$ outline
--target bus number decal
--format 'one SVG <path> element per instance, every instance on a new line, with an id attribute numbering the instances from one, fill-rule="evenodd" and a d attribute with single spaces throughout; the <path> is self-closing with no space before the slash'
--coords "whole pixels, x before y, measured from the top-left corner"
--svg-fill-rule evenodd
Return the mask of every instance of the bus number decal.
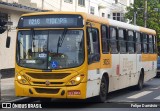
<path id="1" fill-rule="evenodd" d="M 103 65 L 110 65 L 110 59 L 103 59 Z"/>

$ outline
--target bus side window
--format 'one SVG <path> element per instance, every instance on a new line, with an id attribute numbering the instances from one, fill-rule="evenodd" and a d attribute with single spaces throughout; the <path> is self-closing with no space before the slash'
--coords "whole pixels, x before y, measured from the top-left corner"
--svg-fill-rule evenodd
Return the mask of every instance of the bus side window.
<path id="1" fill-rule="evenodd" d="M 156 53 L 157 53 L 156 50 L 157 50 L 156 47 L 156 38 L 157 37 L 153 36 L 153 52 Z"/>
<path id="2" fill-rule="evenodd" d="M 110 27 L 110 43 L 111 53 L 114 54 L 118 53 L 117 40 L 116 28 Z"/>
<path id="3" fill-rule="evenodd" d="M 88 53 L 89 63 L 92 63 L 100 60 L 100 51 L 99 42 L 98 29 L 92 28 L 88 28 L 88 35 L 87 33 L 88 37 L 87 40 L 88 44 L 87 42 L 88 46 Z"/>
<path id="4" fill-rule="evenodd" d="M 120 53 L 125 54 L 127 52 L 126 47 L 126 41 L 125 34 L 125 30 L 121 29 L 118 30 L 119 39 Z"/>
<path id="5" fill-rule="evenodd" d="M 141 54 L 142 50 L 141 43 L 142 45 L 141 41 L 141 37 L 139 32 L 136 32 L 136 48 L 137 54 Z"/>
<path id="6" fill-rule="evenodd" d="M 147 35 L 148 34 L 143 34 L 143 52 L 146 54 L 148 51 L 148 39 L 146 38 L 148 38 Z"/>
<path id="7" fill-rule="evenodd" d="M 133 54 L 135 52 L 134 45 L 134 32 L 132 31 L 128 31 L 128 50 L 130 54 Z"/>
<path id="8" fill-rule="evenodd" d="M 108 53 L 109 51 L 109 46 L 108 33 L 108 27 L 106 26 L 102 26 L 101 29 L 101 35 L 102 39 L 101 37 L 102 43 L 102 52 L 104 53 Z"/>
<path id="9" fill-rule="evenodd" d="M 149 35 L 149 53 L 152 54 L 153 52 L 153 36 L 151 35 Z"/>

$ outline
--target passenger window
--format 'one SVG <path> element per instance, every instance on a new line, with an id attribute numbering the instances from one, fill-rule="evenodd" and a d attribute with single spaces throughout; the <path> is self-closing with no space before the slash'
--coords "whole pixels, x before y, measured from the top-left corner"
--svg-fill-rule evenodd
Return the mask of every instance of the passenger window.
<path id="1" fill-rule="evenodd" d="M 147 44 L 148 46 L 147 39 L 148 38 L 146 34 L 143 34 L 143 51 L 144 53 L 148 53 L 148 47 Z"/>
<path id="2" fill-rule="evenodd" d="M 154 48 L 153 52 L 156 53 L 157 53 L 156 50 L 157 50 L 156 47 L 156 38 L 157 37 L 153 36 L 153 43 L 154 47 L 153 50 Z"/>
<path id="3" fill-rule="evenodd" d="M 134 45 L 134 35 L 133 31 L 128 31 L 128 52 L 132 54 L 133 53 L 135 52 Z"/>
<path id="4" fill-rule="evenodd" d="M 151 35 L 149 35 L 149 53 L 151 53 L 152 55 L 153 51 L 153 46 L 154 48 L 153 41 L 153 36 Z"/>
<path id="5" fill-rule="evenodd" d="M 126 47 L 125 33 L 125 30 L 121 29 L 118 30 L 119 37 L 119 41 L 120 49 L 120 53 L 124 54 L 125 53 L 127 52 Z"/>
<path id="6" fill-rule="evenodd" d="M 117 39 L 116 34 L 117 36 L 116 32 L 116 28 L 110 27 L 110 43 L 111 53 L 116 54 L 114 53 L 118 53 L 117 42 L 118 42 Z"/>
<path id="7" fill-rule="evenodd" d="M 102 52 L 104 53 L 108 53 L 109 51 L 109 43 L 108 34 L 108 30 L 107 26 L 102 26 L 101 30 L 102 42 Z"/>
<path id="8" fill-rule="evenodd" d="M 142 50 L 141 43 L 141 37 L 139 32 L 136 32 L 136 50 L 138 54 L 140 54 Z"/>

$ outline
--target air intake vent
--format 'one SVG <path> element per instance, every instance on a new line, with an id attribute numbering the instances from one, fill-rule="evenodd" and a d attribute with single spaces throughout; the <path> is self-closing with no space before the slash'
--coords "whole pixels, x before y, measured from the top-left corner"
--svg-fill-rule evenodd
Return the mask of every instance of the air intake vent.
<path id="1" fill-rule="evenodd" d="M 58 93 L 60 89 L 54 89 L 42 88 L 35 88 L 36 92 L 39 93 L 52 94 L 57 94 Z"/>
<path id="2" fill-rule="evenodd" d="M 33 78 L 38 79 L 62 79 L 68 76 L 69 75 L 71 74 L 69 73 L 26 73 L 27 75 Z"/>

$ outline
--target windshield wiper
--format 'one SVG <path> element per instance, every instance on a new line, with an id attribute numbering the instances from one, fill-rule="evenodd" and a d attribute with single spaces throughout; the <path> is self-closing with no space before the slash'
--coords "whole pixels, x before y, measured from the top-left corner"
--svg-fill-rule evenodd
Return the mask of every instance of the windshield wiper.
<path id="1" fill-rule="evenodd" d="M 61 47 L 63 43 L 65 36 L 68 30 L 66 29 L 68 28 L 65 28 L 61 36 L 59 36 L 57 46 L 57 54 L 59 51 L 59 47 Z"/>

